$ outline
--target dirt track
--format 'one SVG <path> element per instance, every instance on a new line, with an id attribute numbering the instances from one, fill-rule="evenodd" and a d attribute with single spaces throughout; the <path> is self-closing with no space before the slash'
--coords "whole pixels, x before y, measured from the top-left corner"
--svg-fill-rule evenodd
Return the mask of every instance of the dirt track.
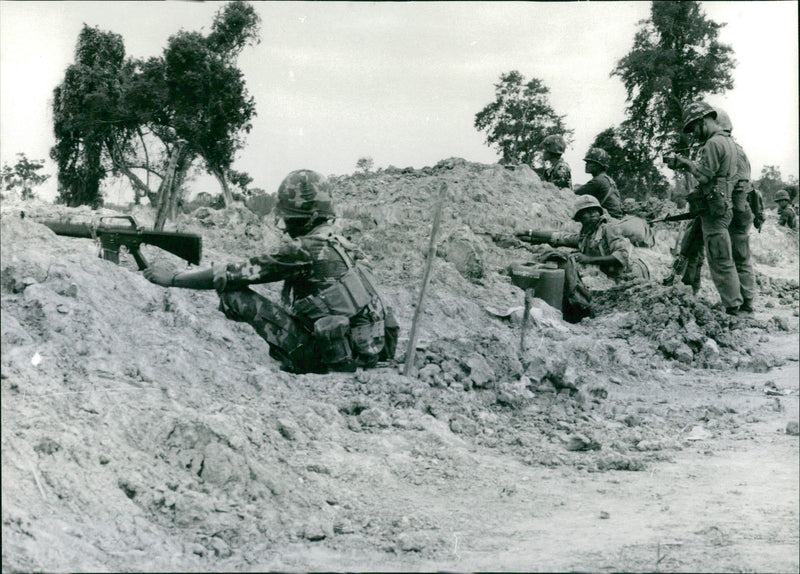
<path id="1" fill-rule="evenodd" d="M 763 289 L 756 316 L 730 319 L 719 309 L 707 276 L 700 298 L 654 284 L 666 271 L 675 230 L 658 228 L 659 245 L 641 253 L 655 271 L 652 287 L 600 298 L 602 313 L 577 325 L 539 320 L 522 355 L 518 355 L 519 327 L 486 311 L 520 306 L 521 294 L 502 272 L 511 262 L 531 258 L 525 249 L 502 249 L 475 232 L 512 229 L 518 220 L 557 226 L 569 211 L 569 194 L 540 184 L 533 173 L 451 160 L 424 170 L 336 180 L 342 230 L 365 248 L 401 324 L 400 360 L 405 349 L 430 225 L 425 194 L 445 178 L 453 198 L 446 212 L 417 358 L 419 378 L 402 377 L 395 366 L 352 374 L 294 376 L 280 372 L 251 328 L 225 320 L 214 293 L 156 288 L 130 267 L 99 260 L 90 240 L 59 238 L 31 219 L 40 216 L 91 217 L 91 213 L 49 206 L 4 204 L 2 215 L 2 411 L 3 571 L 330 570 L 385 570 L 798 571 L 798 559 L 798 266 L 797 239 L 768 222 L 752 243 Z M 244 209 L 183 215 L 177 228 L 204 234 L 206 262 L 269 248 L 279 236 Z M 149 258 L 177 268 L 181 263 L 155 252 Z M 587 271 L 587 283 L 603 281 Z"/>

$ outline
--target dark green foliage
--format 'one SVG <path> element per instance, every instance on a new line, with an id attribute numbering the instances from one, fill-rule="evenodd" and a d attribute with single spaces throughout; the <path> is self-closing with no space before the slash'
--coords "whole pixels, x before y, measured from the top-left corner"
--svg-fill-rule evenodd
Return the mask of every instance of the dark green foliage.
<path id="1" fill-rule="evenodd" d="M 631 197 L 641 201 L 651 195 L 659 197 L 665 197 L 669 188 L 669 183 L 665 176 L 661 173 L 643 151 L 644 147 L 637 143 L 637 132 L 627 120 L 617 128 L 610 127 L 597 135 L 591 147 L 598 147 L 605 150 L 611 158 L 610 165 L 607 171 L 616 182 L 622 198 Z M 621 141 L 626 141 L 634 145 L 623 146 Z"/>
<path id="2" fill-rule="evenodd" d="M 625 174 L 649 185 L 656 183 L 654 161 L 666 152 L 676 148 L 686 148 L 689 142 L 681 137 L 681 118 L 683 107 L 707 94 L 720 93 L 733 87 L 732 71 L 735 66 L 732 47 L 718 42 L 719 29 L 724 25 L 707 19 L 698 2 L 692 1 L 652 1 L 650 19 L 641 21 L 631 51 L 618 62 L 611 75 L 621 78 L 627 93 L 627 125 L 621 126 L 617 134 L 625 148 L 638 147 L 639 160 L 628 164 L 625 169 L 634 171 Z M 658 189 L 645 189 L 645 193 L 656 193 Z"/>
<path id="3" fill-rule="evenodd" d="M 194 159 L 201 158 L 207 170 L 219 178 L 224 187 L 235 152 L 243 146 L 243 134 L 249 133 L 255 112 L 254 99 L 248 95 L 243 75 L 234 64 L 235 58 L 245 45 L 258 40 L 259 17 L 249 3 L 236 1 L 225 5 L 217 12 L 209 36 L 183 30 L 170 38 L 162 56 L 145 60 L 126 58 L 122 36 L 85 26 L 80 34 L 73 64 L 66 70 L 64 80 L 55 90 L 53 107 L 56 142 L 50 155 L 58 163 L 60 200 L 69 205 L 101 205 L 100 182 L 110 174 L 127 176 L 137 193 L 156 201 L 158 197 L 174 197 Z M 152 173 L 167 189 L 152 189 L 149 179 Z M 143 181 L 134 170 L 144 170 L 148 177 Z"/>
<path id="4" fill-rule="evenodd" d="M 502 155 L 500 163 L 506 165 L 523 163 L 532 165 L 539 152 L 540 143 L 547 135 L 556 134 L 563 135 L 566 141 L 570 143 L 573 130 L 566 129 L 563 120 L 565 116 L 558 116 L 550 105 L 548 99 L 549 90 L 541 81 L 535 78 L 527 82 L 517 70 L 500 75 L 500 80 L 495 86 L 496 100 L 487 106 L 476 115 L 474 125 L 480 131 L 485 131 L 487 144 L 496 148 Z"/>
<path id="5" fill-rule="evenodd" d="M 84 25 L 79 36 L 75 54 L 76 62 L 67 68 L 64 80 L 54 91 L 53 109 L 56 144 L 51 150 L 51 157 L 58 165 L 59 200 L 70 206 L 85 205 L 98 206 L 103 204 L 99 189 L 100 181 L 106 176 L 106 169 L 102 164 L 102 149 L 105 139 L 124 124 L 120 104 L 122 85 L 120 79 L 125 53 L 121 36 Z"/>

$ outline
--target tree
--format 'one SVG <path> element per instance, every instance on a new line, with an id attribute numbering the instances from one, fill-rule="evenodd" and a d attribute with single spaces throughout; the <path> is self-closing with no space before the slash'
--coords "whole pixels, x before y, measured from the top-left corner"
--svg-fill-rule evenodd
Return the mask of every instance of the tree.
<path id="1" fill-rule="evenodd" d="M 29 160 L 24 153 L 17 153 L 18 160 L 13 168 L 4 163 L 0 176 L 2 179 L 2 186 L 4 191 L 19 192 L 21 200 L 28 200 L 36 198 L 32 187 L 40 185 L 50 178 L 50 175 L 36 173 L 44 167 L 44 160 Z"/>
<path id="2" fill-rule="evenodd" d="M 781 172 L 778 166 L 770 165 L 764 165 L 761 171 L 761 176 L 756 183 L 756 187 L 760 190 L 766 203 L 774 203 L 774 196 L 777 191 L 784 188 L 786 185 L 782 180 Z"/>
<path id="3" fill-rule="evenodd" d="M 370 172 L 374 164 L 372 157 L 363 157 L 358 159 L 356 165 L 356 169 L 361 171 L 364 175 Z"/>
<path id="4" fill-rule="evenodd" d="M 631 197 L 638 200 L 645 200 L 650 194 L 663 197 L 667 194 L 669 187 L 667 179 L 655 166 L 653 162 L 642 152 L 642 145 L 622 145 L 625 141 L 637 144 L 636 132 L 628 122 L 624 122 L 617 128 L 611 127 L 598 134 L 592 143 L 592 147 L 598 147 L 607 151 L 610 157 L 609 175 L 614 179 L 623 198 Z"/>
<path id="5" fill-rule="evenodd" d="M 108 135 L 118 129 L 120 88 L 119 78 L 125 57 L 125 50 L 121 36 L 84 25 L 79 35 L 75 53 L 76 62 L 67 68 L 64 80 L 54 91 L 53 109 L 56 144 L 51 150 L 51 157 L 58 165 L 59 200 L 70 206 L 84 205 L 99 206 L 103 201 L 98 185 L 107 173 L 102 164 L 103 144 Z"/>
<path id="6" fill-rule="evenodd" d="M 682 110 L 689 103 L 709 94 L 720 93 L 733 87 L 732 71 L 736 63 L 732 58 L 733 48 L 718 41 L 719 30 L 725 25 L 708 20 L 697 1 L 653 1 L 649 19 L 640 22 L 631 51 L 618 62 L 611 75 L 621 78 L 627 93 L 627 127 L 619 132 L 625 147 L 640 146 L 643 162 L 638 168 L 650 173 L 654 168 L 654 160 L 672 148 L 686 148 L 689 141 L 682 135 Z M 643 180 L 649 179 L 645 172 L 640 175 Z M 629 140 L 628 135 L 636 137 Z"/>
<path id="7" fill-rule="evenodd" d="M 550 105 L 548 99 L 549 90 L 541 80 L 535 78 L 526 83 L 524 76 L 516 70 L 500 75 L 500 80 L 495 86 L 496 100 L 476 114 L 474 125 L 479 131 L 485 131 L 487 144 L 496 148 L 501 154 L 500 164 L 533 164 L 539 149 L 540 142 L 548 135 L 557 134 L 564 136 L 567 142 L 571 142 L 573 131 L 565 128 L 564 117 L 557 115 Z"/>
<path id="8" fill-rule="evenodd" d="M 211 31 L 207 36 L 194 32 L 181 31 L 170 38 L 162 56 L 146 59 L 125 59 L 124 45 L 119 35 L 84 26 L 76 50 L 76 62 L 67 69 L 64 81 L 54 92 L 54 127 L 57 142 L 50 154 L 58 163 L 62 200 L 71 205 L 102 203 L 99 182 L 109 174 L 126 177 L 139 196 L 147 196 L 157 208 L 156 228 L 161 229 L 166 218 L 175 214 L 186 176 L 194 161 L 199 158 L 206 171 L 215 175 L 221 184 L 226 205 L 233 200 L 228 186 L 234 154 L 243 146 L 243 134 L 249 133 L 255 113 L 254 99 L 248 95 L 242 74 L 235 65 L 235 59 L 244 46 L 258 40 L 259 17 L 247 2 L 235 1 L 223 6 L 215 16 Z M 150 175 L 157 178 L 157 189 L 151 184 Z"/>

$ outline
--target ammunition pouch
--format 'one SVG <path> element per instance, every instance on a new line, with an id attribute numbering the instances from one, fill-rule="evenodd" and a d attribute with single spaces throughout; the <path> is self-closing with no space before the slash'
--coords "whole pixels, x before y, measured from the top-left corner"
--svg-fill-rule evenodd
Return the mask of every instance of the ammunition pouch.
<path id="1" fill-rule="evenodd" d="M 730 183 L 725 178 L 717 178 L 712 185 L 702 188 L 697 188 L 686 196 L 687 201 L 689 205 L 689 213 L 695 216 L 710 214 L 717 217 L 723 217 L 731 205 L 731 193 L 732 189 Z"/>
<path id="2" fill-rule="evenodd" d="M 731 195 L 732 187 L 726 179 L 719 178 L 715 180 L 713 185 L 706 195 L 706 200 L 709 212 L 714 216 L 721 217 L 725 215 L 731 204 Z"/>
<path id="3" fill-rule="evenodd" d="M 346 272 L 335 284 L 314 295 L 310 295 L 294 303 L 292 310 L 293 314 L 307 318 L 313 321 L 329 315 L 336 315 L 348 317 L 353 317 L 372 301 L 373 297 L 365 287 L 361 272 L 356 266 Z"/>
<path id="4" fill-rule="evenodd" d="M 292 310 L 294 315 L 314 323 L 314 336 L 319 342 L 323 361 L 334 370 L 349 370 L 336 365 L 350 364 L 367 367 L 373 366 L 381 358 L 393 358 L 399 329 L 393 315 L 382 303 L 369 270 L 359 265 L 354 265 L 333 285 L 314 295 L 310 295 L 294 303 Z M 387 348 L 387 343 L 393 333 L 394 338 L 391 348 Z"/>
<path id="5" fill-rule="evenodd" d="M 330 315 L 319 319 L 314 324 L 314 337 L 317 342 L 322 362 L 334 370 L 356 370 L 348 338 L 350 327 L 349 319 L 340 315 Z"/>

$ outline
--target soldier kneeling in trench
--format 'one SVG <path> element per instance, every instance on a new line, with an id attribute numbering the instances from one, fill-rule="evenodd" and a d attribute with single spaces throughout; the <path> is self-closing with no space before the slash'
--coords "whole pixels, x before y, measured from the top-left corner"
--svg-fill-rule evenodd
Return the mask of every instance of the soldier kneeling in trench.
<path id="1" fill-rule="evenodd" d="M 220 308 L 230 320 L 248 322 L 269 345 L 269 356 L 279 361 L 283 370 L 295 373 L 324 373 L 330 371 L 355 371 L 357 367 L 367 368 L 375 366 L 380 360 L 393 359 L 399 328 L 391 311 L 384 303 L 369 270 L 354 259 L 354 249 L 347 240 L 336 234 L 332 225 L 335 218 L 328 180 L 319 173 L 308 170 L 298 170 L 289 174 L 280 185 L 275 213 L 290 238 L 274 253 L 252 257 L 248 261 L 177 273 L 153 267 L 146 269 L 143 276 L 160 286 L 196 289 L 216 289 L 220 296 Z M 284 281 L 279 304 L 251 290 L 248 285 Z"/>
<path id="2" fill-rule="evenodd" d="M 578 249 L 578 253 L 573 256 L 577 263 L 595 265 L 607 276 L 617 282 L 639 279 L 649 280 L 649 271 L 647 265 L 633 253 L 633 246 L 629 239 L 610 226 L 608 218 L 596 197 L 589 195 L 579 196 L 575 206 L 573 219 L 581 223 L 581 228 L 579 232 L 529 230 L 514 235 L 520 240 L 528 243 L 570 247 Z"/>

